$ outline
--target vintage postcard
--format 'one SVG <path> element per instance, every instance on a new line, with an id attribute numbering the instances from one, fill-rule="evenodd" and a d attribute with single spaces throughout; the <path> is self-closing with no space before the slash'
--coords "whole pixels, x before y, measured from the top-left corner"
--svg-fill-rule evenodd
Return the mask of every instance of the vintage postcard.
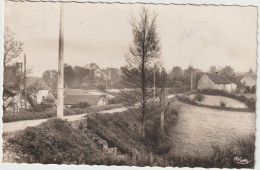
<path id="1" fill-rule="evenodd" d="M 15 1 L 9 0 L 4 2 L 3 78 L 2 97 L 3 102 L 2 111 L 2 163 L 86 165 L 153 167 L 249 168 L 254 170 L 256 163 L 255 153 L 256 125 L 256 109 L 258 30 L 258 6 L 253 4 L 243 5 L 235 4 L 191 4 L 192 2 L 180 4 L 174 2 L 164 3 L 85 2 Z"/>

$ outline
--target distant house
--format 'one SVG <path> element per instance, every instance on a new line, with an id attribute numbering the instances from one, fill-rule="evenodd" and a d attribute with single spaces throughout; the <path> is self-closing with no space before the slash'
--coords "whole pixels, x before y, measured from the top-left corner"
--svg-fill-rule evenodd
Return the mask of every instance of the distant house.
<path id="1" fill-rule="evenodd" d="M 64 105 L 69 106 L 75 105 L 81 102 L 86 102 L 92 106 L 96 106 L 107 105 L 108 103 L 109 98 L 112 98 L 113 96 L 103 93 L 95 91 L 91 91 L 79 89 L 65 89 Z"/>
<path id="2" fill-rule="evenodd" d="M 41 77 L 30 77 L 29 79 L 28 77 L 27 84 L 26 82 L 27 87 L 31 86 L 35 84 L 36 84 L 41 88 L 37 91 L 39 92 L 34 96 L 35 100 L 38 103 L 36 104 L 40 104 L 43 100 L 45 98 L 49 95 L 50 95 L 50 92 L 51 88 L 47 86 L 47 85 Z"/>
<path id="3" fill-rule="evenodd" d="M 245 86 L 250 86 L 248 87 L 256 86 L 256 80 L 257 76 L 255 75 L 247 75 L 243 76 L 240 80 L 240 82 Z"/>
<path id="4" fill-rule="evenodd" d="M 228 92 L 231 92 L 237 89 L 238 86 L 241 85 L 241 82 L 236 78 L 234 76 L 220 75 L 216 73 L 206 73 L 198 82 L 198 89 L 215 89 L 224 90 Z"/>

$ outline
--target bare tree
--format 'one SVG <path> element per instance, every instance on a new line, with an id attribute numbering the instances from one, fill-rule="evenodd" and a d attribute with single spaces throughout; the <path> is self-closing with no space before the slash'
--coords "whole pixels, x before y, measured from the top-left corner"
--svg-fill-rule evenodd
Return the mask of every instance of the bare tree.
<path id="1" fill-rule="evenodd" d="M 5 66 L 12 62 L 12 60 L 18 57 L 23 51 L 23 42 L 17 41 L 14 38 L 15 33 L 14 33 L 7 27 L 6 27 L 4 35 L 4 66 Z"/>
<path id="2" fill-rule="evenodd" d="M 130 55 L 126 56 L 127 65 L 122 70 L 122 78 L 126 85 L 130 88 L 135 89 L 135 93 L 131 92 L 134 96 L 135 102 L 140 102 L 141 106 L 140 110 L 142 123 L 142 135 L 145 139 L 146 115 L 147 109 L 147 102 L 150 96 L 149 94 L 152 90 L 148 89 L 150 84 L 153 79 L 153 70 L 152 72 L 153 67 L 152 65 L 154 60 L 160 56 L 160 50 L 159 39 L 157 29 L 156 21 L 157 15 L 151 15 L 146 7 L 142 7 L 140 14 L 140 20 L 133 19 L 130 23 L 131 23 L 133 36 L 133 41 L 129 49 Z"/>

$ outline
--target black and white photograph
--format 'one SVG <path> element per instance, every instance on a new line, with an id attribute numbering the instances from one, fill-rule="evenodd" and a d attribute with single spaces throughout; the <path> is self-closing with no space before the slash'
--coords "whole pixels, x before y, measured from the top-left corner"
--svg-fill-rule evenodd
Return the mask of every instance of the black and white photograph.
<path id="1" fill-rule="evenodd" d="M 2 163 L 23 164 L 91 165 L 140 167 L 235 168 L 255 169 L 256 112 L 258 29 L 258 7 L 251 5 L 227 5 L 140 3 L 99 2 L 27 1 L 6 0 L 4 4 L 3 61 L 2 114 Z"/>

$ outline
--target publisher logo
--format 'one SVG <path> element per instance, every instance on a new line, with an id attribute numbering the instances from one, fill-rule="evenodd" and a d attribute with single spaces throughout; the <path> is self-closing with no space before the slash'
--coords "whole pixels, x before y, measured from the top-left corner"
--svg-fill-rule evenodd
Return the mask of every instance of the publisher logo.
<path id="1" fill-rule="evenodd" d="M 251 160 L 240 158 L 242 157 L 235 157 L 234 159 L 234 163 L 235 162 L 239 164 L 243 164 L 243 165 L 247 164 L 251 162 Z"/>

